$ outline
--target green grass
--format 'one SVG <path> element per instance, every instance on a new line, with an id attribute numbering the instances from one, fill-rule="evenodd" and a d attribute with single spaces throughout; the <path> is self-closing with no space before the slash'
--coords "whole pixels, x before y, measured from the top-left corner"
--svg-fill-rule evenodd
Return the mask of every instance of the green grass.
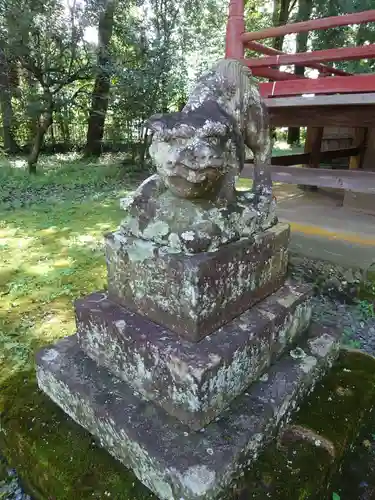
<path id="1" fill-rule="evenodd" d="M 275 142 L 272 154 L 274 156 L 289 155 L 303 153 L 304 151 L 304 146 L 292 146 L 288 145 L 285 141 L 278 141 L 276 142 Z"/>
<path id="2" fill-rule="evenodd" d="M 39 175 L 31 179 L 22 167 L 4 162 L 0 167 L 0 273 L 0 383 L 16 371 L 32 366 L 35 350 L 59 338 L 74 333 L 73 299 L 105 287 L 106 275 L 103 246 L 103 233 L 116 228 L 123 215 L 119 207 L 119 198 L 133 187 L 138 175 L 126 173 L 120 163 L 108 158 L 91 164 L 83 163 L 75 158 L 43 158 Z"/>
<path id="3" fill-rule="evenodd" d="M 118 200 L 138 183 L 141 175 L 135 171 L 129 172 L 121 164 L 121 157 L 107 157 L 93 163 L 81 162 L 78 157 L 42 157 L 38 175 L 30 178 L 21 159 L 0 163 L 0 431 L 0 451 L 17 470 L 28 492 L 38 499 L 46 500 L 57 496 L 62 499 L 91 498 L 103 499 L 108 496 L 130 500 L 152 498 L 151 494 L 137 482 L 131 473 L 124 473 L 124 468 L 103 450 L 94 445 L 92 437 L 72 421 L 37 388 L 34 359 L 35 353 L 39 348 L 75 332 L 73 300 L 106 286 L 106 272 L 103 243 L 103 233 L 116 228 L 123 216 Z M 10 480 L 0 468 L 0 486 Z"/>

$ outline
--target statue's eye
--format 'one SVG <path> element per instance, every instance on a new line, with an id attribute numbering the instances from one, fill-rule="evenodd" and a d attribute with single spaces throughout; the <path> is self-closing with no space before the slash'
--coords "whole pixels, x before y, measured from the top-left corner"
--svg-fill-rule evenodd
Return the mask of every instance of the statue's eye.
<path id="1" fill-rule="evenodd" d="M 216 145 L 220 144 L 221 140 L 222 142 L 222 137 L 215 135 L 216 136 L 212 136 L 208 138 L 208 142 L 211 144 Z"/>

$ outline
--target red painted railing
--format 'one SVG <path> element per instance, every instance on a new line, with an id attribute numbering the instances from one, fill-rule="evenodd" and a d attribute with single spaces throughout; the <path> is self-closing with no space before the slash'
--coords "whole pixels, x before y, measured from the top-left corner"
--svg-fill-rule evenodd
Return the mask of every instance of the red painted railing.
<path id="1" fill-rule="evenodd" d="M 357 47 L 338 48 L 293 54 L 287 54 L 260 44 L 258 40 L 291 34 L 371 22 L 375 22 L 375 10 L 368 11 L 301 22 L 265 29 L 257 32 L 245 33 L 244 10 L 244 0 L 230 0 L 226 39 L 226 57 L 243 60 L 251 69 L 254 75 L 264 77 L 275 81 L 259 85 L 265 97 L 297 95 L 306 93 L 323 94 L 363 92 L 375 92 L 375 74 L 355 75 L 337 69 L 323 63 L 347 60 L 370 59 L 375 58 L 375 44 L 370 44 Z M 296 75 L 274 68 L 282 65 L 298 65 L 317 69 L 323 78 L 314 79 Z M 246 48 L 266 56 L 258 58 L 244 58 Z"/>

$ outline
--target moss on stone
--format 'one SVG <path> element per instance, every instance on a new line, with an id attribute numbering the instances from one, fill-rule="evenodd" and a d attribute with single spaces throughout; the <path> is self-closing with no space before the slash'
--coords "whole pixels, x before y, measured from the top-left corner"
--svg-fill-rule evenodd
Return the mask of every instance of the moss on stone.
<path id="1" fill-rule="evenodd" d="M 2 480 L 6 479 L 8 475 L 7 472 L 7 464 L 4 458 L 0 456 L 0 484 Z"/>
<path id="2" fill-rule="evenodd" d="M 52 498 L 60 500 L 102 499 L 106 498 L 143 500 L 156 498 L 136 480 L 135 476 L 114 459 L 104 450 L 96 446 L 91 436 L 69 418 L 46 396 L 39 390 L 33 373 L 25 372 L 9 380 L 5 387 L 0 388 L 0 448 L 9 462 L 17 471 L 27 491 L 37 499 L 48 500 Z"/>
<path id="3" fill-rule="evenodd" d="M 339 469 L 345 455 L 355 441 L 358 433 L 368 423 L 375 400 L 375 358 L 354 350 L 344 350 L 330 372 L 303 403 L 299 411 L 282 434 L 261 454 L 254 468 L 246 473 L 245 480 L 242 484 L 243 497 L 261 500 L 268 497 L 280 500 L 321 500 L 327 497 L 327 489 L 332 478 Z"/>
<path id="4" fill-rule="evenodd" d="M 95 445 L 92 437 L 63 413 L 48 397 L 38 390 L 33 371 L 27 371 L 8 379 L 0 389 L 0 448 L 12 467 L 16 468 L 28 492 L 38 500 L 56 499 L 63 500 L 115 498 L 121 500 L 143 500 L 155 498 L 135 477 L 105 451 Z M 284 432 L 261 454 L 255 467 L 246 473 L 240 489 L 230 496 L 262 500 L 269 497 L 281 500 L 325 499 L 328 484 L 340 465 L 345 453 L 355 440 L 358 431 L 365 425 L 370 410 L 375 402 L 375 359 L 357 351 L 343 351 L 331 372 L 305 401 Z"/>
<path id="5" fill-rule="evenodd" d="M 263 500 L 267 498 L 274 498 L 278 500 L 302 500 L 315 498 L 320 500 L 324 499 L 324 486 L 322 480 L 332 466 L 332 458 L 325 447 L 319 447 L 304 439 L 295 442 L 291 441 L 283 445 L 279 442 L 271 444 L 260 456 L 254 468 L 246 473 L 243 485 L 243 498 L 251 498 L 257 500 Z"/>
<path id="6" fill-rule="evenodd" d="M 359 299 L 364 300 L 375 301 L 375 262 L 369 268 L 366 273 L 366 274 L 360 284 L 359 293 Z"/>
<path id="7" fill-rule="evenodd" d="M 329 376 L 325 377 L 322 382 L 304 403 L 294 420 L 295 423 L 314 429 L 319 434 L 332 441 L 337 454 L 342 454 L 348 443 L 352 443 L 356 436 L 362 423 L 375 401 L 375 359 L 371 356 L 357 350 L 342 350 L 339 359 L 335 364 Z"/>

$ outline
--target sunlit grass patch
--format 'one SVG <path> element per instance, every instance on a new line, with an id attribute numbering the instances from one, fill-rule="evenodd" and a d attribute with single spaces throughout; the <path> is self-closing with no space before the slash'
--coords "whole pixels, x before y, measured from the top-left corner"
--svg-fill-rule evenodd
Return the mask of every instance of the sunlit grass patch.
<path id="1" fill-rule="evenodd" d="M 0 261 L 2 265 L 0 272 L 0 381 L 15 371 L 33 366 L 34 353 L 38 348 L 66 335 L 74 333 L 75 326 L 73 304 L 74 299 L 93 291 L 103 289 L 106 284 L 106 273 L 103 244 L 103 233 L 116 228 L 123 216 L 119 206 L 119 198 L 134 185 L 123 183 L 120 190 L 114 192 L 97 190 L 93 193 L 102 195 L 76 199 L 73 195 L 71 199 L 52 204 L 49 200 L 39 198 L 37 203 L 30 208 L 18 208 L 10 210 L 6 207 L 0 208 Z M 51 177 L 54 183 L 62 174 L 56 169 L 56 174 Z M 88 175 L 86 181 L 90 184 L 93 178 Z M 78 169 L 73 168 L 74 176 Z"/>

